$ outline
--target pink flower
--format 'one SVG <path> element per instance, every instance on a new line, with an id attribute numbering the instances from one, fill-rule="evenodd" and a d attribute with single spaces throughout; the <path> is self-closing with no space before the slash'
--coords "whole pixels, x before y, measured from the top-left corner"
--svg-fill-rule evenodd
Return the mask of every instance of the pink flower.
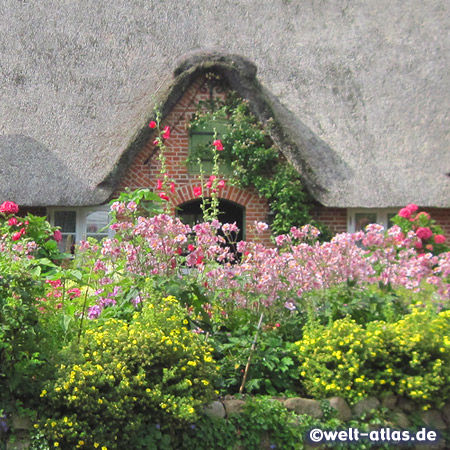
<path id="1" fill-rule="evenodd" d="M 217 187 L 218 185 L 219 190 L 220 189 L 224 188 L 226 183 L 225 184 L 225 179 L 224 181 L 223 179 L 219 181 Z"/>
<path id="2" fill-rule="evenodd" d="M 22 236 L 21 232 L 17 232 L 12 235 L 12 240 L 14 241 L 18 241 L 21 237 Z"/>
<path id="3" fill-rule="evenodd" d="M 155 121 L 150 121 L 149 126 L 151 129 L 157 128 L 156 127 L 157 125 Z"/>
<path id="4" fill-rule="evenodd" d="M 164 131 L 163 135 L 161 136 L 165 139 L 168 139 L 170 136 L 170 127 L 168 126 L 166 126 L 163 131 Z"/>
<path id="5" fill-rule="evenodd" d="M 81 296 L 81 290 L 78 288 L 72 288 L 67 291 L 70 298 L 77 298 Z"/>
<path id="6" fill-rule="evenodd" d="M 199 186 L 197 186 L 193 188 L 193 193 L 195 197 L 200 197 L 202 194 L 202 188 Z"/>
<path id="7" fill-rule="evenodd" d="M 446 241 L 446 237 L 444 235 L 438 234 L 439 235 L 435 235 L 434 239 L 436 244 L 442 244 Z"/>
<path id="8" fill-rule="evenodd" d="M 416 232 L 416 234 L 419 238 L 423 239 L 427 239 L 431 238 L 432 234 L 432 232 L 430 228 L 426 227 L 419 227 Z"/>
<path id="9" fill-rule="evenodd" d="M 212 181 L 208 180 L 210 181 L 207 181 L 205 186 L 207 187 L 205 188 L 211 188 L 212 186 Z"/>
<path id="10" fill-rule="evenodd" d="M 429 244 L 427 244 L 425 248 L 430 251 L 433 251 L 433 245 Z"/>
<path id="11" fill-rule="evenodd" d="M 276 323 L 275 326 L 275 327 L 279 328 L 281 326 L 280 323 Z"/>
<path id="12" fill-rule="evenodd" d="M 160 194 L 159 192 L 159 197 L 164 200 L 169 201 L 169 197 L 163 192 L 161 192 Z"/>
<path id="13" fill-rule="evenodd" d="M 188 246 L 188 251 L 192 252 L 192 251 L 196 250 L 195 249 L 194 245 L 190 244 Z"/>
<path id="14" fill-rule="evenodd" d="M 399 216 L 408 219 L 410 219 L 411 215 L 411 210 L 405 207 L 400 210 L 398 214 Z"/>
<path id="15" fill-rule="evenodd" d="M 214 142 L 213 140 L 213 145 L 216 149 L 218 151 L 223 151 L 224 148 L 222 143 L 221 140 L 215 140 Z"/>
<path id="16" fill-rule="evenodd" d="M 13 217 L 8 220 L 8 224 L 9 226 L 13 226 L 18 225 L 18 220 L 14 217 Z"/>
<path id="17" fill-rule="evenodd" d="M 408 204 L 405 208 L 409 210 L 412 213 L 418 210 L 419 209 L 417 205 L 413 204 Z"/>
<path id="18" fill-rule="evenodd" d="M 9 214 L 17 214 L 19 210 L 19 209 L 18 205 L 11 201 L 6 201 L 1 205 L 0 206 L 0 213 Z"/>
<path id="19" fill-rule="evenodd" d="M 416 217 L 415 220 L 417 220 L 422 217 L 424 217 L 429 220 L 430 219 L 430 215 L 428 213 L 424 212 L 420 212 Z"/>
<path id="20" fill-rule="evenodd" d="M 159 141 L 160 140 L 156 139 L 153 141 L 153 145 L 157 146 L 158 144 L 159 146 Z"/>
<path id="21" fill-rule="evenodd" d="M 161 190 L 162 188 L 162 182 L 159 178 L 157 181 L 157 185 L 156 188 L 157 190 Z"/>
<path id="22" fill-rule="evenodd" d="M 170 189 L 171 193 L 175 193 L 175 184 L 176 183 L 172 182 L 170 184 Z"/>
<path id="23" fill-rule="evenodd" d="M 53 239 L 54 237 L 55 241 L 60 242 L 62 239 L 62 234 L 60 230 L 55 230 L 53 234 Z"/>

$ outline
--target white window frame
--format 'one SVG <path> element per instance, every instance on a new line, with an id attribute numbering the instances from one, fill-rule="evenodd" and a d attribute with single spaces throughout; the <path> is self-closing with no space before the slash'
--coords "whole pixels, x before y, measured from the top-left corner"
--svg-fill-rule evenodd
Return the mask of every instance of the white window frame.
<path id="1" fill-rule="evenodd" d="M 348 232 L 353 233 L 355 232 L 355 226 L 356 224 L 355 215 L 359 213 L 365 213 L 363 214 L 371 213 L 375 213 L 377 218 L 376 224 L 377 223 L 383 226 L 386 230 L 388 227 L 388 215 L 393 214 L 397 214 L 400 208 L 349 208 L 347 211 L 347 228 Z"/>
<path id="2" fill-rule="evenodd" d="M 109 205 L 97 205 L 99 206 L 81 207 L 51 207 L 47 208 L 47 215 L 49 218 L 50 222 L 54 227 L 55 221 L 55 211 L 74 211 L 76 215 L 75 243 L 78 244 L 83 240 L 87 240 L 86 225 L 87 224 L 86 220 L 89 213 L 97 211 L 109 211 L 110 209 Z M 111 238 L 115 235 L 114 230 L 108 229 L 107 237 Z"/>

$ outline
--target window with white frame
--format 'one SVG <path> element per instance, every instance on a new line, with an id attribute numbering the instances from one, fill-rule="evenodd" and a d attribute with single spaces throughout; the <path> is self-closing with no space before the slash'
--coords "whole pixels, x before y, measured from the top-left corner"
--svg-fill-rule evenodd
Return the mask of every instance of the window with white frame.
<path id="1" fill-rule="evenodd" d="M 114 233 L 108 227 L 109 219 L 109 206 L 107 205 L 92 207 L 56 208 L 48 208 L 48 215 L 52 225 L 60 227 L 61 233 L 63 238 L 59 244 L 60 250 L 69 253 L 73 250 L 73 245 L 78 243 L 82 240 L 86 240 L 89 236 L 99 241 L 106 237 L 112 237 Z"/>
<path id="2" fill-rule="evenodd" d="M 399 209 L 397 208 L 388 208 L 384 209 L 348 209 L 347 222 L 347 228 L 349 232 L 356 232 L 364 229 L 368 224 L 375 223 L 382 225 L 387 229 L 393 226 L 392 219 L 397 213 Z"/>

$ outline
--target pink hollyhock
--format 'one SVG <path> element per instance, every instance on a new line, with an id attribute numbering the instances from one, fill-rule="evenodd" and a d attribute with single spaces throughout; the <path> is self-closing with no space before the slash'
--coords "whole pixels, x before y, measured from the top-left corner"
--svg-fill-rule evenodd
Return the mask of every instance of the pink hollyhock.
<path id="1" fill-rule="evenodd" d="M 211 188 L 212 186 L 212 181 L 207 181 L 205 185 L 206 187 L 207 188 Z"/>
<path id="2" fill-rule="evenodd" d="M 202 195 L 202 188 L 198 186 L 197 186 L 193 188 L 193 193 L 195 197 L 198 197 Z"/>
<path id="3" fill-rule="evenodd" d="M 192 252 L 192 251 L 196 250 L 195 249 L 194 245 L 190 244 L 188 246 L 188 251 Z"/>
<path id="4" fill-rule="evenodd" d="M 223 151 L 224 148 L 222 143 L 221 140 L 215 140 L 214 142 L 213 140 L 213 145 L 216 149 L 218 151 Z"/>
<path id="5" fill-rule="evenodd" d="M 218 185 L 219 190 L 220 189 L 224 188 L 226 183 L 225 184 L 225 179 L 224 181 L 223 179 L 219 181 L 217 187 Z"/>
<path id="6" fill-rule="evenodd" d="M 157 185 L 156 188 L 157 190 L 161 190 L 162 188 L 162 182 L 159 178 L 157 181 Z"/>
<path id="7" fill-rule="evenodd" d="M 400 210 L 398 214 L 399 216 L 404 218 L 409 219 L 411 218 L 411 210 L 406 207 Z"/>
<path id="8" fill-rule="evenodd" d="M 163 131 L 164 131 L 163 135 L 161 136 L 165 139 L 168 139 L 170 136 L 170 127 L 168 126 L 166 126 Z"/>
<path id="9" fill-rule="evenodd" d="M 62 239 L 62 234 L 60 230 L 55 230 L 53 234 L 53 239 L 54 237 L 55 241 L 60 242 Z"/>
<path id="10" fill-rule="evenodd" d="M 19 208 L 17 204 L 11 201 L 6 201 L 1 205 L 0 206 L 0 213 L 9 214 L 17 214 L 19 210 Z"/>
<path id="11" fill-rule="evenodd" d="M 149 126 L 151 129 L 157 128 L 156 127 L 157 125 L 155 121 L 150 121 Z"/>
<path id="12" fill-rule="evenodd" d="M 169 201 L 169 197 L 163 192 L 161 192 L 160 194 L 159 192 L 159 197 L 164 200 Z"/>
<path id="13" fill-rule="evenodd" d="M 209 178 L 209 182 L 210 180 L 211 182 L 215 180 L 217 177 L 215 175 L 211 175 Z"/>
<path id="14" fill-rule="evenodd" d="M 10 226 L 14 226 L 18 225 L 18 220 L 14 217 L 13 217 L 8 220 L 8 225 Z"/>
<path id="15" fill-rule="evenodd" d="M 416 232 L 416 234 L 419 238 L 423 239 L 427 239 L 431 238 L 432 234 L 432 232 L 430 228 L 426 227 L 419 227 Z"/>
<path id="16" fill-rule="evenodd" d="M 159 142 L 158 139 L 156 139 L 153 141 L 153 145 L 157 146 L 158 144 L 159 146 Z"/>
<path id="17" fill-rule="evenodd" d="M 170 188 L 171 193 L 175 193 L 175 184 L 176 183 L 172 182 L 171 181 Z"/>
<path id="18" fill-rule="evenodd" d="M 435 235 L 434 239 L 436 244 L 442 244 L 446 241 L 446 237 L 444 235 L 438 234 L 439 235 Z"/>

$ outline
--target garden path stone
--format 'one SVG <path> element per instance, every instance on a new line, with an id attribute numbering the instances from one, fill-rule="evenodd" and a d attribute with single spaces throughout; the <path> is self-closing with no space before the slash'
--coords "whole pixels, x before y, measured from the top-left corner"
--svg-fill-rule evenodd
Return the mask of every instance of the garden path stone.
<path id="1" fill-rule="evenodd" d="M 378 409 L 380 406 L 379 400 L 374 397 L 368 397 L 361 400 L 354 406 L 353 411 L 356 416 L 360 417 L 365 415 L 367 419 L 373 417 L 373 411 Z"/>
<path id="2" fill-rule="evenodd" d="M 408 418 L 403 412 L 399 411 L 399 412 L 394 413 L 393 418 L 394 425 L 402 429 L 405 429 L 410 428 L 411 424 L 410 420 Z"/>
<path id="3" fill-rule="evenodd" d="M 447 401 L 447 402 L 441 410 L 442 417 L 444 421 L 445 422 L 446 422 L 448 428 L 450 429 L 450 401 Z"/>
<path id="4" fill-rule="evenodd" d="M 224 405 L 219 401 L 215 401 L 210 404 L 210 405 L 206 406 L 204 411 L 206 415 L 212 417 L 210 416 L 221 418 L 225 418 L 226 414 Z"/>
<path id="5" fill-rule="evenodd" d="M 391 394 L 382 399 L 382 406 L 390 410 L 393 410 L 397 404 L 399 397 Z"/>
<path id="6" fill-rule="evenodd" d="M 284 405 L 288 410 L 292 410 L 299 414 L 306 414 L 312 417 L 319 419 L 323 417 L 323 412 L 320 405 L 320 402 L 314 400 L 302 398 L 290 398 L 285 401 Z"/>
<path id="7" fill-rule="evenodd" d="M 398 402 L 397 405 L 398 408 L 405 412 L 410 413 L 416 411 L 417 408 L 413 402 L 409 399 L 402 397 L 401 397 Z"/>
<path id="8" fill-rule="evenodd" d="M 232 399 L 234 400 L 224 400 L 223 403 L 226 412 L 227 418 L 231 414 L 237 414 L 242 412 L 243 410 L 243 406 L 245 405 L 245 401 L 237 399 Z"/>
<path id="9" fill-rule="evenodd" d="M 442 418 L 442 417 L 439 411 L 435 410 L 429 410 L 421 413 L 420 416 L 422 420 L 428 427 L 433 428 L 440 430 L 444 430 L 446 429 L 446 425 Z"/>
<path id="10" fill-rule="evenodd" d="M 345 422 L 351 419 L 351 414 L 352 416 L 351 410 L 347 403 L 343 398 L 339 397 L 333 397 L 329 399 L 328 400 L 330 406 L 336 410 L 337 410 L 337 418 L 340 420 Z"/>

